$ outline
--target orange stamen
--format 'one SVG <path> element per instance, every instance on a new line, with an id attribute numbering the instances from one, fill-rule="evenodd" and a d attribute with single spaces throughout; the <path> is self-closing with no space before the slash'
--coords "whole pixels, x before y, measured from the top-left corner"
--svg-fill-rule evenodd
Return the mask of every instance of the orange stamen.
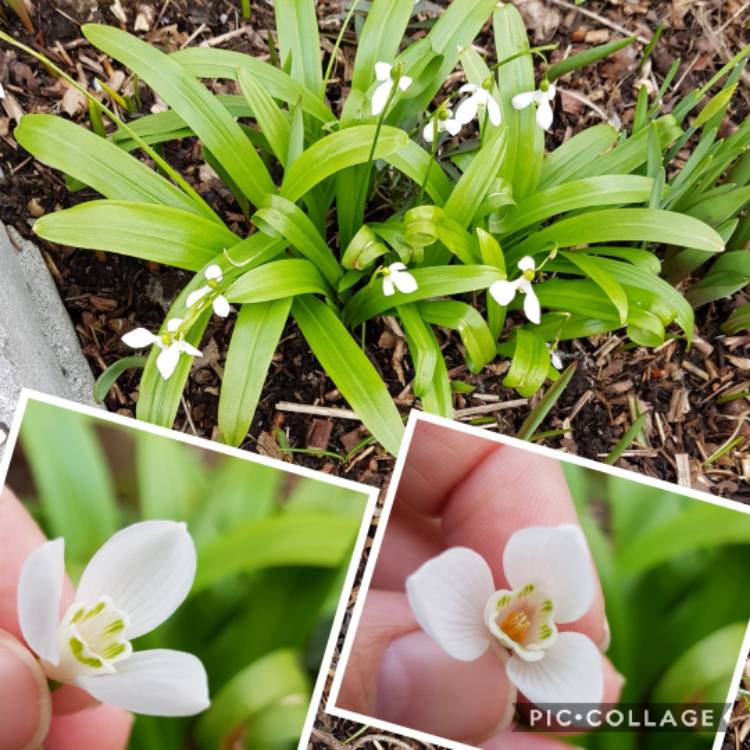
<path id="1" fill-rule="evenodd" d="M 531 623 L 527 615 L 522 609 L 511 613 L 506 617 L 500 625 L 500 629 L 514 641 L 519 644 L 524 640 L 531 625 Z"/>

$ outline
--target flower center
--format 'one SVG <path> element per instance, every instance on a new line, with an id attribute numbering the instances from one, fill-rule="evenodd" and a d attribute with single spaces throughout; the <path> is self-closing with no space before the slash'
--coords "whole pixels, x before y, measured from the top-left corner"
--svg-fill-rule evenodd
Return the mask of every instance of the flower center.
<path id="1" fill-rule="evenodd" d="M 526 280 L 531 281 L 535 278 L 535 273 L 536 273 L 534 269 L 528 269 L 524 271 L 523 272 L 523 276 Z"/>
<path id="2" fill-rule="evenodd" d="M 523 642 L 531 626 L 531 622 L 526 612 L 522 610 L 518 610 L 507 615 L 503 621 L 499 625 L 500 629 L 508 635 L 511 639 L 517 643 Z"/>

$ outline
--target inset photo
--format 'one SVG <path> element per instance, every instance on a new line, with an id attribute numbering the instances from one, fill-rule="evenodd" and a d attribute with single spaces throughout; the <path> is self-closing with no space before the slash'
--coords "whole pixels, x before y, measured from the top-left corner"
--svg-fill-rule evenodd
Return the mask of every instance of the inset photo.
<path id="1" fill-rule="evenodd" d="M 341 740 L 392 731 L 425 743 L 451 747 L 478 746 L 492 750 L 563 750 L 571 745 L 592 750 L 719 749 L 745 662 L 750 612 L 750 511 L 744 506 L 432 416 L 413 413 L 343 644 L 319 734 Z"/>
<path id="2" fill-rule="evenodd" d="M 340 595 L 351 586 L 376 502 L 377 490 L 131 420 L 25 391 L 12 428 L 0 478 L 6 478 L 0 499 L 0 749 L 44 748 L 48 750 L 215 750 L 219 748 L 295 748 L 323 689 L 320 664 L 333 649 L 346 604 Z"/>

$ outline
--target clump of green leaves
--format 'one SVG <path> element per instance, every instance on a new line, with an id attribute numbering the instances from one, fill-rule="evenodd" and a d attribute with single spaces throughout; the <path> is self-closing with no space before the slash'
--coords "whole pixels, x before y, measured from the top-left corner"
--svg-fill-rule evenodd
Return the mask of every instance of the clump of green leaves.
<path id="1" fill-rule="evenodd" d="M 537 81 L 533 63 L 540 50 L 531 48 L 519 12 L 494 0 L 454 0 L 422 39 L 401 47 L 414 7 L 412 0 L 374 0 L 361 29 L 349 92 L 338 117 L 328 105 L 313 0 L 282 0 L 275 5 L 281 68 L 242 53 L 194 46 L 167 56 L 125 31 L 91 24 L 82 30 L 94 46 L 131 69 L 170 109 L 124 122 L 101 104 L 95 106 L 117 126 L 106 138 L 50 115 L 26 115 L 15 132 L 18 142 L 39 159 L 100 192 L 105 198 L 42 217 L 34 227 L 38 235 L 53 242 L 126 254 L 195 271 L 196 275 L 175 301 L 160 332 L 133 338 L 153 344 L 141 382 L 138 417 L 161 425 L 173 424 L 192 359 L 213 311 L 224 311 L 224 300 L 239 307 L 219 400 L 219 431 L 223 440 L 238 445 L 246 437 L 272 356 L 290 314 L 328 375 L 376 438 L 395 453 L 404 427 L 384 382 L 361 348 L 363 327 L 377 315 L 395 314 L 404 329 L 414 368 L 413 390 L 427 411 L 452 416 L 452 387 L 434 328 L 455 329 L 461 339 L 468 369 L 476 374 L 498 356 L 512 358 L 504 383 L 526 397 L 559 376 L 553 364 L 557 342 L 623 328 L 635 344 L 657 347 L 669 335 L 693 336 L 693 306 L 733 293 L 750 279 L 746 250 L 750 229 L 746 207 L 750 199 L 750 120 L 725 139 L 718 132 L 750 47 L 743 50 L 704 87 L 692 92 L 668 114 L 661 113 L 662 98 L 678 70 L 677 63 L 653 102 L 642 91 L 630 133 L 604 123 L 587 129 L 546 154 L 544 132 L 552 116 L 556 78 L 610 54 L 634 39 L 617 41 L 548 67 Z M 206 158 L 235 196 L 248 222 L 238 235 L 161 156 L 159 143 L 196 135 Z M 491 14 L 498 63 L 491 64 L 470 47 Z M 471 87 L 434 101 L 458 66 Z M 238 95 L 214 95 L 201 79 L 237 81 Z M 684 295 L 672 285 L 710 263 L 704 278 Z M 476 115 L 478 128 L 472 137 L 454 136 Z M 523 307 L 529 320 L 506 320 L 506 312 Z M 132 155 L 139 150 L 155 162 L 158 172 Z"/>

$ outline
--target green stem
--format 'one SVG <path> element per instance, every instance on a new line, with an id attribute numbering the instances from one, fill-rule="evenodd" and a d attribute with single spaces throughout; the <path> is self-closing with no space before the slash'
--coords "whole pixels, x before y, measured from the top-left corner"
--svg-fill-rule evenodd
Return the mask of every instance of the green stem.
<path id="1" fill-rule="evenodd" d="M 345 32 L 350 22 L 356 8 L 358 4 L 359 0 L 353 0 L 352 4 L 344 20 L 328 62 L 322 86 L 322 93 L 325 94 L 335 62 L 336 56 L 341 44 Z"/>

